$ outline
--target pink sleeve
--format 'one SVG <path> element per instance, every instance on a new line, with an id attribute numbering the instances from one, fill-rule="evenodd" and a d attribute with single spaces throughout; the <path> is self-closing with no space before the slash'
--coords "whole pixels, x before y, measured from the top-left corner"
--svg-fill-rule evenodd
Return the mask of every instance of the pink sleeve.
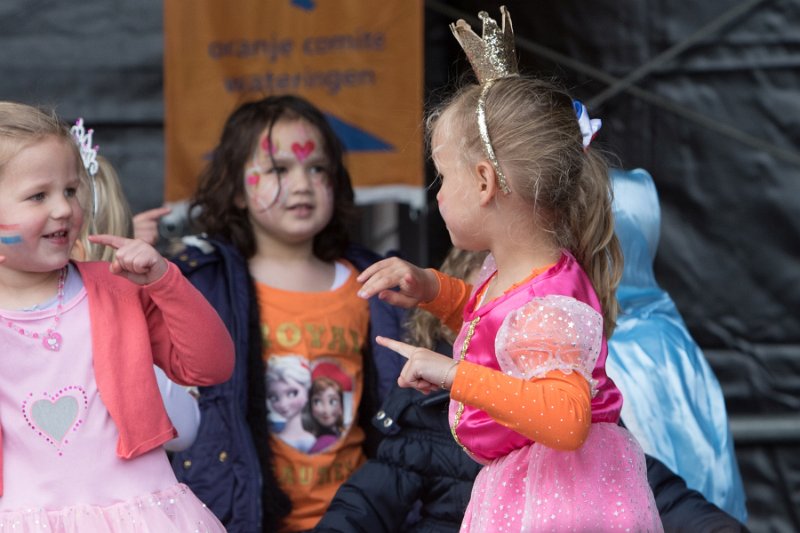
<path id="1" fill-rule="evenodd" d="M 142 288 L 150 301 L 145 303 L 145 311 L 150 332 L 155 364 L 162 368 L 171 380 L 182 385 L 212 385 L 228 380 L 232 374 L 234 363 L 234 345 L 225 325 L 205 297 L 184 278 L 177 266 L 170 262 L 166 273 L 158 280 Z"/>

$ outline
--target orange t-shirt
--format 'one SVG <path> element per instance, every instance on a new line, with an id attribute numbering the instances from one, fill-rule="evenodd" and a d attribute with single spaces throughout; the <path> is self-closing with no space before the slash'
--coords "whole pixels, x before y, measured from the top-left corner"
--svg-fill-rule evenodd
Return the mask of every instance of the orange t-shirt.
<path id="1" fill-rule="evenodd" d="M 286 531 L 301 531 L 313 528 L 321 518 L 339 487 L 365 459 L 361 448 L 365 433 L 357 424 L 357 412 L 362 396 L 362 348 L 367 339 L 369 312 L 367 302 L 357 296 L 356 268 L 342 261 L 349 270 L 349 277 L 341 286 L 325 292 L 300 292 L 281 290 L 257 282 L 257 291 L 264 343 L 265 379 L 271 436 L 269 444 L 273 451 L 276 476 L 282 488 L 292 500 L 293 510 L 285 521 Z"/>

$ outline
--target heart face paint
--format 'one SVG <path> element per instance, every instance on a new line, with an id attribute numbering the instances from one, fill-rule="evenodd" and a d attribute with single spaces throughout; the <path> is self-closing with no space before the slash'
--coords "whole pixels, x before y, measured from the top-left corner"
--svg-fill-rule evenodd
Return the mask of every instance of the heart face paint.
<path id="1" fill-rule="evenodd" d="M 248 196 L 252 198 L 260 209 L 264 210 L 268 209 L 275 204 L 281 191 L 280 183 L 273 173 L 267 172 L 264 168 L 256 166 L 250 166 L 245 173 L 245 189 Z"/>
<path id="2" fill-rule="evenodd" d="M 279 150 L 279 146 L 277 142 L 273 145 L 270 141 L 270 139 L 265 135 L 261 141 L 260 145 L 262 150 L 269 156 L 270 154 L 273 155 Z"/>
<path id="3" fill-rule="evenodd" d="M 246 206 L 255 232 L 261 237 L 260 242 L 270 242 L 271 246 L 285 244 L 293 246 L 309 244 L 316 234 L 328 224 L 333 213 L 333 191 L 329 177 L 330 163 L 324 150 L 324 142 L 318 129 L 302 119 L 280 120 L 262 132 L 256 144 L 256 149 L 245 167 L 242 177 L 246 198 Z"/>
<path id="4" fill-rule="evenodd" d="M 273 126 L 273 134 L 270 140 L 268 129 L 262 132 L 257 151 L 252 157 L 245 172 L 245 190 L 259 209 L 265 210 L 278 203 L 285 201 L 285 179 L 296 171 L 303 171 L 314 184 L 320 183 L 327 178 L 327 173 L 319 167 L 327 167 L 327 159 L 318 142 L 319 133 L 302 120 L 287 122 L 279 122 L 280 127 Z M 281 146 L 289 146 L 289 149 L 282 149 Z"/>
<path id="5" fill-rule="evenodd" d="M 310 140 L 302 144 L 296 142 L 291 145 L 291 149 L 298 161 L 302 163 L 305 160 L 313 153 L 315 148 L 315 143 Z"/>

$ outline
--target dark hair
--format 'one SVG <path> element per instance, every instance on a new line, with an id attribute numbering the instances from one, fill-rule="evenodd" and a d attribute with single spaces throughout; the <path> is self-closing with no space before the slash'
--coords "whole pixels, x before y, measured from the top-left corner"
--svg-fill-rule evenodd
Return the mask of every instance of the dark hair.
<path id="1" fill-rule="evenodd" d="M 245 164 L 254 152 L 260 135 L 267 127 L 271 136 L 272 127 L 280 120 L 304 120 L 316 128 L 323 139 L 324 151 L 330 164 L 329 175 L 333 192 L 333 212 L 330 222 L 314 237 L 313 252 L 320 260 L 329 261 L 342 257 L 349 242 L 348 229 L 355 214 L 354 195 L 350 176 L 343 162 L 344 147 L 320 110 L 304 98 L 294 95 L 280 95 L 242 104 L 227 119 L 219 143 L 215 148 L 210 162 L 200 175 L 198 188 L 191 203 L 192 223 L 195 229 L 228 241 L 247 259 L 256 253 L 255 237 L 246 209 L 238 207 L 236 200 L 245 196 L 244 181 Z"/>

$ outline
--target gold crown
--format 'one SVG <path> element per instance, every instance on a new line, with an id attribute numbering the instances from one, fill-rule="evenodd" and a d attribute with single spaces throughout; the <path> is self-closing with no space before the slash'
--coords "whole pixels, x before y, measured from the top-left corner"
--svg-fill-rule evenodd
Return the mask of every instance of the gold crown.
<path id="1" fill-rule="evenodd" d="M 513 30 L 510 15 L 505 6 L 500 6 L 502 27 L 484 11 L 479 12 L 478 16 L 483 23 L 483 38 L 479 37 L 474 32 L 466 21 L 460 19 L 455 23 L 450 25 L 450 29 L 465 52 L 476 75 L 480 84 L 506 77 L 519 75 L 515 50 Z"/>

